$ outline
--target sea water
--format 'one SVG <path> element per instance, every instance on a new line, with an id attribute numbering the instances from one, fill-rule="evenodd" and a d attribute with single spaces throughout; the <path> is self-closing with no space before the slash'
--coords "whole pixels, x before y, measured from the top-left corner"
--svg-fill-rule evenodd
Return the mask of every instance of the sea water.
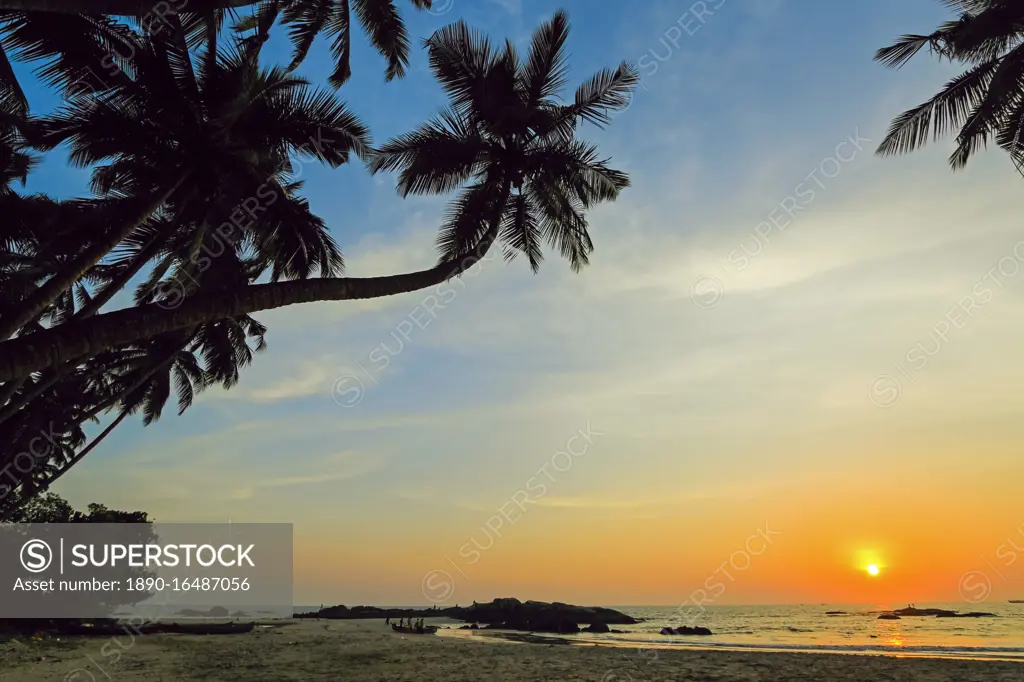
<path id="1" fill-rule="evenodd" d="M 963 603 L 917 603 L 916 608 L 939 608 L 962 612 L 976 611 L 994 613 L 995 617 L 947 618 L 905 616 L 898 620 L 878 620 L 879 613 L 907 605 L 862 605 L 720 606 L 709 606 L 696 621 L 681 620 L 691 615 L 694 610 L 675 606 L 618 606 L 613 608 L 644 621 L 638 624 L 609 626 L 625 634 L 582 634 L 571 638 L 580 642 L 608 644 L 645 649 L 651 647 L 692 647 L 740 650 L 780 650 L 974 658 L 1024 659 L 1024 604 L 996 603 L 971 604 L 967 609 Z M 672 636 L 659 634 L 662 628 L 694 625 L 708 627 L 714 633 L 710 636 Z M 836 615 L 826 615 L 830 611 L 844 612 Z"/>

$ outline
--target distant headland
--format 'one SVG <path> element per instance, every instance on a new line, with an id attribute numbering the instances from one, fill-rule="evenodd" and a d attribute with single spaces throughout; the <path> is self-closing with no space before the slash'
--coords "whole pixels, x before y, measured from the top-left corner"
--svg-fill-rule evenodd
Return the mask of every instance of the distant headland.
<path id="1" fill-rule="evenodd" d="M 996 614 L 985 612 L 977 612 L 961 613 L 954 611 L 945 609 L 933 608 L 919 609 L 911 605 L 905 608 L 897 609 L 893 611 L 885 612 L 878 616 L 878 619 L 889 620 L 896 620 L 905 617 L 922 617 L 957 618 L 996 617 Z"/>
<path id="2" fill-rule="evenodd" d="M 351 619 L 386 618 L 448 618 L 474 624 L 481 624 L 490 629 L 514 630 L 565 634 L 581 632 L 580 623 L 585 625 L 584 631 L 595 632 L 608 632 L 610 625 L 635 624 L 641 621 L 611 608 L 578 606 L 557 602 L 524 601 L 514 598 L 500 598 L 486 603 L 473 602 L 472 606 L 460 607 L 409 609 L 384 608 L 369 606 L 355 606 L 350 608 L 342 605 L 324 608 L 316 612 L 295 614 L 297 618 Z"/>

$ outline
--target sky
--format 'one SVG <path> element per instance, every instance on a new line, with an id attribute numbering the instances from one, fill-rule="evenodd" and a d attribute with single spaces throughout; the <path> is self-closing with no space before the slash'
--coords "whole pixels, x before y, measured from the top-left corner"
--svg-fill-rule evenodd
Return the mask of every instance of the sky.
<path id="1" fill-rule="evenodd" d="M 416 39 L 461 18 L 495 37 L 526 47 L 531 31 L 561 6 L 569 12 L 572 87 L 598 69 L 626 60 L 639 64 L 641 87 L 608 129 L 582 131 L 633 180 L 617 202 L 592 210 L 593 263 L 577 275 L 551 251 L 536 276 L 521 258 L 505 264 L 499 255 L 441 288 L 374 301 L 309 304 L 255 315 L 270 328 L 268 344 L 232 391 L 211 388 L 182 418 L 169 411 L 152 427 L 126 423 L 54 488 L 74 504 L 146 510 L 159 522 L 288 522 L 294 526 L 296 604 L 454 604 L 505 596 L 589 604 L 916 603 L 1024 598 L 1024 513 L 1020 508 L 1021 364 L 1014 361 L 1024 326 L 1024 245 L 1019 228 L 1020 176 L 1004 153 L 993 148 L 954 174 L 948 165 L 949 140 L 907 157 L 879 158 L 873 152 L 894 116 L 929 96 L 957 71 L 924 55 L 897 72 L 871 61 L 874 51 L 904 32 L 927 32 L 949 16 L 935 0 L 808 3 L 791 0 L 662 0 L 595 5 L 589 0 L 440 0 L 432 13 L 404 11 Z M 302 167 L 310 205 L 330 226 L 353 276 L 396 273 L 433 265 L 435 234 L 448 197 L 400 199 L 391 178 L 353 164 L 336 170 Z M 445 102 L 417 48 L 407 79 L 386 84 L 382 59 L 362 43 L 353 58 L 354 79 L 338 93 L 382 141 L 427 119 Z M 33 178 L 29 188 L 68 197 L 83 193 L 85 174 L 55 154 Z M 331 57 L 318 42 L 302 72 L 324 85 Z M 284 62 L 288 51 L 278 40 L 267 55 Z M 35 90 L 32 104 L 45 109 L 48 95 Z"/>

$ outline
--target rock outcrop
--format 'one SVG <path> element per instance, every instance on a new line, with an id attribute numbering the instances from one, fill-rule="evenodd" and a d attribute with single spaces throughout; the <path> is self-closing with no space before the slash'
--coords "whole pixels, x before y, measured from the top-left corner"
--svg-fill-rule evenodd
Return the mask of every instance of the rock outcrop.
<path id="1" fill-rule="evenodd" d="M 502 598 L 485 603 L 474 603 L 467 607 L 459 607 L 420 609 L 384 609 L 362 606 L 352 607 L 338 606 L 326 608 L 314 613 L 296 614 L 297 618 L 320 618 L 341 619 L 364 618 L 428 618 L 445 617 L 479 625 L 486 628 L 562 634 L 580 633 L 580 624 L 587 624 L 587 632 L 607 632 L 608 625 L 635 624 L 640 621 L 616 610 L 602 607 L 585 607 L 556 602 L 522 601 L 514 598 Z"/>
<path id="2" fill-rule="evenodd" d="M 991 617 L 997 617 L 996 613 L 978 612 L 960 613 L 952 610 L 932 608 L 926 609 L 920 609 L 911 606 L 889 612 L 885 612 L 878 616 L 878 619 L 893 620 L 903 617 L 926 617 L 949 618 L 968 618 Z"/>
<path id="3" fill-rule="evenodd" d="M 695 627 L 684 626 L 674 629 L 670 627 L 661 628 L 660 634 L 665 635 L 694 635 L 707 636 L 713 634 L 711 630 L 705 627 L 699 626 Z"/>

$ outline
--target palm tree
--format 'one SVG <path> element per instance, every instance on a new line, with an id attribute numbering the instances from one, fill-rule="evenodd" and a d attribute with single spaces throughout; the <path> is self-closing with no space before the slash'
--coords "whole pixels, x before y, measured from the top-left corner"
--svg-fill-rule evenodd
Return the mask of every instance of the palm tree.
<path id="1" fill-rule="evenodd" d="M 35 398 L 30 410 L 18 412 L 15 421 L 0 425 L 1 441 L 11 444 L 0 449 L 0 463 L 8 472 L 5 483 L 16 496 L 17 503 L 0 506 L 8 515 L 25 502 L 42 493 L 93 450 L 129 415 L 142 411 L 144 426 L 159 419 L 173 387 L 177 394 L 179 415 L 191 406 L 196 393 L 218 383 L 228 389 L 238 381 L 240 369 L 252 362 L 253 352 L 265 350 L 265 327 L 248 316 L 203 325 L 194 333 L 175 333 L 149 340 L 142 346 L 102 358 L 54 387 L 41 399 Z M 15 458 L 31 449 L 25 436 L 36 434 L 36 429 L 25 427 L 40 423 L 39 417 L 50 418 L 56 413 L 71 417 L 58 431 L 76 434 L 65 446 L 48 453 L 45 464 L 25 471 Z M 99 413 L 115 409 L 120 413 L 92 441 L 86 442 L 79 424 L 95 420 Z M 66 402 L 69 395 L 78 398 L 72 403 Z M 255 340 L 255 348 L 249 348 L 249 339 Z M 55 432 L 51 421 L 50 432 Z"/>
<path id="2" fill-rule="evenodd" d="M 928 35 L 906 34 L 892 45 L 878 50 L 875 59 L 890 67 L 901 67 L 925 47 L 942 59 L 961 63 L 968 67 L 965 72 L 949 81 L 937 95 L 896 117 L 877 151 L 881 156 L 911 152 L 940 137 L 955 131 L 957 145 L 949 160 L 954 169 L 963 168 L 971 156 L 994 138 L 998 145 L 1009 152 L 1019 170 L 1024 162 L 1024 12 L 1024 4 L 1016 0 L 944 0 L 944 4 L 960 13 L 958 18 L 944 23 Z"/>
<path id="3" fill-rule="evenodd" d="M 449 96 L 449 106 L 434 120 L 383 145 L 371 162 L 372 171 L 398 171 L 400 195 L 443 193 L 468 183 L 454 204 L 438 240 L 442 263 L 467 256 L 490 233 L 496 233 L 509 259 L 522 252 L 535 273 L 541 264 L 543 239 L 568 259 L 574 272 L 586 265 L 593 249 L 584 212 L 600 202 L 614 200 L 629 183 L 626 174 L 610 168 L 594 146 L 574 138 L 580 119 L 603 125 L 609 121 L 608 111 L 625 106 L 637 76 L 628 65 L 598 73 L 578 89 L 573 106 L 562 106 L 552 98 L 565 86 L 567 67 L 564 51 L 569 29 L 568 17 L 561 11 L 536 31 L 525 64 L 509 43 L 501 53 L 494 50 L 487 39 L 461 22 L 441 30 L 427 40 L 432 71 Z M 480 218 L 494 214 L 491 224 Z"/>
<path id="4" fill-rule="evenodd" d="M 62 112 L 41 122 L 36 144 L 46 149 L 70 141 L 73 158 L 86 165 L 107 161 L 94 171 L 94 189 L 115 206 L 154 183 L 152 169 L 163 165 L 162 177 L 181 171 L 180 193 L 124 237 L 110 262 L 93 264 L 83 275 L 96 290 L 93 296 L 80 280 L 54 297 L 22 332 L 26 340 L 43 329 L 89 319 L 146 265 L 159 261 L 155 272 L 186 272 L 197 293 L 245 285 L 267 272 L 272 279 L 340 274 L 342 259 L 322 220 L 311 213 L 307 202 L 296 194 L 300 184 L 285 182 L 293 155 L 300 152 L 335 167 L 368 148 L 365 129 L 330 93 L 315 90 L 282 69 L 259 69 L 251 55 L 227 49 L 215 63 L 204 61 L 197 72 L 180 44 L 183 30 L 176 35 L 150 36 L 135 47 L 134 68 L 105 98 L 72 98 Z M 89 445 L 79 437 L 48 464 L 20 478 L 30 497 L 84 457 L 126 417 L 141 408 L 145 425 L 159 417 L 170 392 L 172 372 L 177 378 L 180 410 L 190 405 L 193 392 L 216 382 L 230 388 L 252 356 L 245 339 L 257 338 L 257 351 L 264 347 L 262 325 L 245 315 L 219 319 L 164 335 L 140 339 L 137 350 L 122 344 L 108 364 L 72 359 L 27 382 L 28 375 L 1 387 L 0 409 L 0 466 L 10 464 L 41 415 L 60 411 L 66 430 L 81 433 L 80 424 L 109 409 L 121 409 L 117 418 Z M 24 212 L 13 225 L 28 236 L 10 242 L 33 268 L 47 247 L 42 230 Z M 265 187 L 271 199 L 228 245 L 216 227 L 222 225 L 253 197 L 266 198 Z M 78 228 L 60 242 L 83 241 L 87 249 L 92 232 L 80 221 L 69 221 Z M 209 254 L 217 245 L 213 268 L 196 267 L 196 251 Z M 7 277 L 36 276 L 36 271 L 16 264 Z M 192 354 L 201 353 L 205 362 L 200 376 Z"/>
<path id="5" fill-rule="evenodd" d="M 367 148 L 367 129 L 329 93 L 310 89 L 307 82 L 280 69 L 261 69 L 242 52 L 227 49 L 210 69 L 194 70 L 179 23 L 176 30 L 135 39 L 133 68 L 105 98 L 72 98 L 60 113 L 41 122 L 36 146 L 47 150 L 67 142 L 72 145 L 72 161 L 87 168 L 108 160 L 94 172 L 94 188 L 98 193 L 115 196 L 114 209 L 126 216 L 115 229 L 83 246 L 80 254 L 0 319 L 0 338 L 6 338 L 31 321 L 91 268 L 165 206 L 174 218 L 168 221 L 168 230 L 218 201 L 236 206 L 253 194 L 260 183 L 287 168 L 292 154 L 305 154 L 334 167 L 346 162 L 352 152 L 363 154 Z M 324 228 L 315 237 L 322 244 L 331 242 Z M 120 286 L 134 273 L 136 266 L 123 273 Z M 325 274 L 335 274 L 330 263 L 323 263 Z M 321 253 L 323 248 L 310 248 L 310 253 Z"/>
<path id="6" fill-rule="evenodd" d="M 408 65 L 409 39 L 400 13 L 393 0 L 170 0 L 166 10 L 158 10 L 154 0 L 0 0 L 0 13 L 6 10 L 43 14 L 132 16 L 149 19 L 155 25 L 173 16 L 180 17 L 180 22 L 194 29 L 190 33 L 190 46 L 201 36 L 214 47 L 218 28 L 228 13 L 235 14 L 243 7 L 253 8 L 253 13 L 239 22 L 237 28 L 243 31 L 254 30 L 253 42 L 260 45 L 267 40 L 270 28 L 280 17 L 295 45 L 293 68 L 302 61 L 316 38 L 322 34 L 332 40 L 332 50 L 336 59 L 336 67 L 329 80 L 335 86 L 341 86 L 351 75 L 350 62 L 352 13 L 366 32 L 372 44 L 387 61 L 386 79 L 402 78 Z M 433 0 L 409 0 L 416 9 L 430 10 Z M 0 87 L 5 82 L 3 78 L 3 54 L 0 50 Z"/>
<path id="7" fill-rule="evenodd" d="M 607 125 L 611 112 L 624 108 L 639 77 L 628 64 L 597 73 L 577 90 L 573 102 L 562 104 L 553 98 L 565 79 L 564 45 L 569 28 L 564 14 L 559 13 L 535 33 L 528 58 L 523 64 L 509 44 L 499 53 L 461 22 L 438 32 L 426 41 L 432 70 L 448 94 L 451 105 L 434 121 L 381 147 L 371 163 L 375 170 L 399 169 L 401 193 L 444 192 L 469 182 L 451 210 L 440 234 L 441 260 L 434 268 L 406 274 L 366 278 L 327 277 L 256 284 L 190 297 L 173 309 L 150 304 L 91 317 L 37 333 L 33 344 L 19 338 L 0 344 L 0 381 L 5 381 L 108 349 L 211 321 L 299 303 L 381 297 L 422 289 L 460 275 L 500 239 L 508 255 L 523 252 L 534 269 L 539 265 L 541 236 L 560 250 L 575 270 L 585 265 L 592 246 L 583 212 L 598 202 L 615 198 L 626 183 L 626 176 L 607 167 L 592 147 L 574 138 L 580 122 Z"/>

